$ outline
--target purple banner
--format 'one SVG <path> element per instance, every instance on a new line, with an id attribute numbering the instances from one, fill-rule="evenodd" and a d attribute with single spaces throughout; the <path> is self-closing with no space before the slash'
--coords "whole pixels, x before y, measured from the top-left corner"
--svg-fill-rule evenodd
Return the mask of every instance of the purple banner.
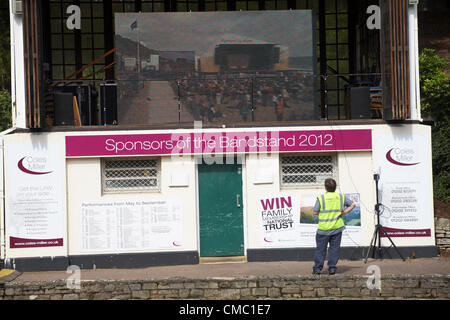
<path id="1" fill-rule="evenodd" d="M 152 155 L 214 154 L 231 153 L 259 153 L 282 152 L 327 151 L 345 151 L 372 150 L 372 138 L 370 129 L 355 129 L 353 130 L 319 130 L 275 131 L 211 132 L 185 133 L 132 134 L 120 135 L 88 135 L 66 136 L 66 157 L 119 156 Z"/>
<path id="2" fill-rule="evenodd" d="M 63 246 L 63 238 L 47 239 L 28 239 L 10 236 L 10 248 L 25 248 L 44 247 Z"/>
<path id="3" fill-rule="evenodd" d="M 381 231 L 380 234 L 381 237 L 388 237 L 386 236 L 393 237 L 430 237 L 431 235 L 431 229 L 399 229 L 395 228 L 383 227 L 384 231 Z M 386 231 L 387 235 L 385 234 Z"/>

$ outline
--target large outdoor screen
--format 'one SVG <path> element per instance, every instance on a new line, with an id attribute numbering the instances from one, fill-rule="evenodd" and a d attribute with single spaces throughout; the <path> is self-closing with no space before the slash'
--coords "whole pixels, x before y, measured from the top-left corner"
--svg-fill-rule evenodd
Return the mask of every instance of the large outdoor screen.
<path id="1" fill-rule="evenodd" d="M 118 124 L 159 124 L 200 121 L 218 123 L 263 122 L 310 120 L 318 118 L 316 99 L 316 80 L 314 76 L 316 63 L 313 13 L 309 10 L 279 11 L 160 13 L 116 13 L 115 18 L 116 46 L 116 75 L 118 86 Z"/>

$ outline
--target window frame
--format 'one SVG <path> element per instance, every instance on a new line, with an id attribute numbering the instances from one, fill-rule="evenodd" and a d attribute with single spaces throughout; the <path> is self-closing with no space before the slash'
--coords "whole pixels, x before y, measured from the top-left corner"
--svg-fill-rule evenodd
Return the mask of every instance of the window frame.
<path id="1" fill-rule="evenodd" d="M 157 193 L 161 192 L 161 157 L 118 157 L 114 158 L 101 158 L 101 189 L 102 195 L 113 194 L 118 194 L 141 193 Z M 136 160 L 156 160 L 156 166 L 151 168 L 156 170 L 156 177 L 151 176 L 152 179 L 156 178 L 156 186 L 152 187 L 126 188 L 111 188 L 109 191 L 105 184 L 108 179 L 106 177 L 106 162 L 133 161 Z M 149 168 L 151 167 L 137 167 L 131 169 L 142 169 Z M 134 177 L 130 177 L 131 180 Z"/>

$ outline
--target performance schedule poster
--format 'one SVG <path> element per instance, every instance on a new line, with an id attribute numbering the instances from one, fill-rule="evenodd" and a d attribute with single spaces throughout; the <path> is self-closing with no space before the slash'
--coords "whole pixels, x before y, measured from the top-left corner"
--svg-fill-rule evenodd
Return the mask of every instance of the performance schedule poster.
<path id="1" fill-rule="evenodd" d="M 140 250 L 165 249 L 173 249 L 182 247 L 183 235 L 182 206 L 179 200 L 144 200 L 108 201 L 82 202 L 81 207 L 82 252 L 101 251 Z"/>

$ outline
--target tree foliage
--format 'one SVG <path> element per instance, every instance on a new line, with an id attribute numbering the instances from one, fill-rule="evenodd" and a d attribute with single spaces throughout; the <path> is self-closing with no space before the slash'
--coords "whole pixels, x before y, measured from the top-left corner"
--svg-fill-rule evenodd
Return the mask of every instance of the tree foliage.
<path id="1" fill-rule="evenodd" d="M 421 106 L 422 112 L 424 116 L 430 116 L 437 122 L 445 121 L 448 120 L 450 109 L 450 75 L 444 73 L 444 70 L 448 67 L 449 61 L 436 55 L 434 50 L 430 49 L 424 49 L 419 57 L 420 69 L 421 99 L 422 97 Z"/>
<path id="2" fill-rule="evenodd" d="M 12 118 L 11 111 L 11 103 L 10 84 L 11 76 L 10 53 L 11 55 L 10 46 L 10 35 L 9 12 L 8 7 L 4 8 L 4 2 L 0 9 L 0 73 L 0 132 L 10 127 L 11 127 Z"/>
<path id="3" fill-rule="evenodd" d="M 10 89 L 10 75 L 11 69 L 10 60 L 10 32 L 9 15 L 9 11 L 1 7 L 0 14 L 0 62 L 0 90 L 6 89 Z"/>
<path id="4" fill-rule="evenodd" d="M 449 66 L 449 61 L 436 55 L 434 50 L 430 49 L 424 49 L 419 57 L 420 69 L 421 101 L 421 110 L 424 117 L 430 117 L 434 120 L 435 124 L 432 130 L 433 173 L 434 194 L 435 198 L 445 202 L 450 202 L 450 104 L 450 76 L 443 71 Z"/>
<path id="5" fill-rule="evenodd" d="M 434 197 L 445 202 L 450 202 L 450 130 L 450 121 L 440 121 L 442 122 L 437 122 L 432 131 L 432 141 L 433 163 L 433 179 Z"/>

